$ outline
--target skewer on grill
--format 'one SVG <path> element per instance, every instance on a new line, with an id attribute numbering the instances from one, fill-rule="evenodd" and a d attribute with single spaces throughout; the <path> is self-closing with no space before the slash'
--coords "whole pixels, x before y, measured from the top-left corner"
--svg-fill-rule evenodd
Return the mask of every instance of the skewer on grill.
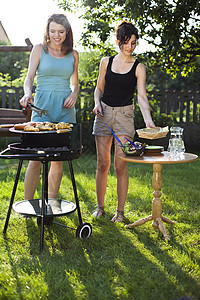
<path id="1" fill-rule="evenodd" d="M 1 126 L 0 124 L 0 128 L 7 128 L 14 127 L 14 124 L 2 124 Z"/>
<path id="2" fill-rule="evenodd" d="M 57 134 L 69 132 L 71 130 L 69 129 L 65 128 L 67 129 L 59 129 L 57 130 Z"/>

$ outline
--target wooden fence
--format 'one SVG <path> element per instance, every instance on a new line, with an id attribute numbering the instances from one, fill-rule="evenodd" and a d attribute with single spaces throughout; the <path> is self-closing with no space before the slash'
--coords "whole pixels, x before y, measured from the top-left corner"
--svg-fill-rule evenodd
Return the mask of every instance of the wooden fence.
<path id="1" fill-rule="evenodd" d="M 175 126 L 179 126 L 184 128 L 184 134 L 183 136 L 186 147 L 186 150 L 200 150 L 200 90 L 195 91 L 191 90 L 187 91 L 165 90 L 161 90 L 159 91 L 153 91 L 149 94 L 149 98 L 155 99 L 155 105 L 157 110 L 157 114 L 162 117 L 162 114 L 171 115 L 173 116 L 173 121 Z M 168 135 L 168 138 L 162 141 L 164 146 L 166 147 L 170 135 Z M 161 143 L 159 139 L 158 143 Z"/>
<path id="2" fill-rule="evenodd" d="M 192 148 L 198 148 L 200 151 L 200 91 L 187 91 L 164 90 L 158 91 L 153 91 L 148 94 L 149 99 L 153 99 L 155 104 L 154 108 L 158 115 L 162 116 L 163 113 L 167 115 L 173 115 L 175 125 L 180 126 L 184 128 L 184 137 L 186 145 Z M 23 94 L 23 87 L 5 86 L 0 88 L 0 108 L 10 108 L 21 109 L 19 101 Z M 79 99 L 81 100 L 77 105 L 77 110 L 80 111 L 81 107 L 80 102 L 85 100 L 86 95 L 92 98 L 93 91 L 89 89 L 80 88 Z M 35 86 L 33 90 L 35 90 Z"/>
<path id="3" fill-rule="evenodd" d="M 175 113 L 174 120 L 177 123 L 191 123 L 200 124 L 200 91 L 194 91 L 192 90 L 186 91 L 166 90 L 163 90 L 159 91 L 153 91 L 149 93 L 151 97 L 158 101 L 159 104 L 158 109 L 158 113 L 162 114 L 163 113 L 167 114 L 165 115 L 170 115 L 171 113 Z"/>
<path id="4" fill-rule="evenodd" d="M 30 38 L 26 38 L 25 41 L 27 45 L 28 46 L 18 46 L 4 45 L 0 45 L 0 52 L 30 52 L 32 50 L 33 46 L 33 45 L 29 39 Z"/>

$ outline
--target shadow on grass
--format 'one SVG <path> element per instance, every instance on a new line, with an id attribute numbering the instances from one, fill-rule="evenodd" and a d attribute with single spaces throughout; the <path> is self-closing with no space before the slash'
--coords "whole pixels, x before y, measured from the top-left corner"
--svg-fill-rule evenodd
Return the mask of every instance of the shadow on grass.
<path id="1" fill-rule="evenodd" d="M 198 297 L 200 290 L 197 281 L 187 274 L 183 267 L 173 257 L 177 251 L 191 257 L 194 262 L 195 257 L 183 246 L 178 243 L 173 233 L 170 229 L 171 242 L 166 246 L 159 234 L 155 239 L 147 223 L 140 228 L 132 230 L 125 230 L 122 224 L 112 224 L 110 220 L 111 216 L 108 212 L 106 217 L 100 220 L 92 220 L 93 234 L 88 240 L 76 240 L 74 231 L 54 224 L 45 228 L 44 251 L 39 253 L 40 230 L 34 219 L 20 221 L 27 231 L 22 233 L 29 238 L 25 246 L 28 254 L 23 256 L 20 260 L 16 261 L 13 251 L 10 246 L 9 235 L 5 237 L 4 242 L 13 276 L 17 283 L 16 290 L 19 295 L 19 299 L 23 299 L 22 292 L 21 273 L 28 275 L 34 279 L 38 276 L 42 277 L 41 285 L 47 286 L 47 293 L 44 298 L 49 299 L 134 299 L 140 300 L 163 299 L 169 300 L 188 295 Z M 94 203 L 85 187 L 75 180 L 79 193 L 84 193 L 84 203 L 90 212 Z M 142 203 L 143 199 L 138 196 L 137 201 L 129 199 L 131 210 L 135 207 L 144 214 L 148 210 L 143 208 L 152 200 L 147 198 L 146 203 Z M 67 217 L 59 218 L 60 223 L 79 226 L 78 218 L 76 212 Z M 135 174 L 137 180 L 149 185 L 148 177 L 152 175 L 152 169 L 146 168 L 147 176 L 142 179 Z M 75 165 L 74 169 L 75 175 L 80 171 L 80 166 Z M 95 170 L 92 168 L 87 172 L 91 175 L 95 174 Z M 35 296 L 40 297 L 40 286 Z M 17 235 L 15 243 L 19 242 Z M 14 225 L 19 228 L 18 222 Z"/>
<path id="2" fill-rule="evenodd" d="M 10 246 L 8 241 L 7 236 L 6 234 L 3 235 L 4 239 L 4 244 L 5 250 L 7 253 L 9 261 L 9 264 L 12 272 L 13 278 L 16 282 L 16 286 L 15 293 L 18 295 L 19 299 L 23 299 L 22 293 L 21 292 L 22 288 L 22 284 L 20 278 L 20 274 L 19 269 L 15 262 L 15 255 L 14 255 L 12 250 Z M 6 290 L 6 286 L 4 286 L 5 291 Z M 7 297 L 3 298 L 6 299 Z"/>
<path id="3" fill-rule="evenodd" d="M 186 267 L 187 263 L 184 260 L 184 256 L 192 260 L 194 264 L 197 260 L 186 248 L 176 241 L 176 237 L 173 231 L 173 226 L 169 228 L 170 234 L 170 241 L 166 243 L 166 248 L 162 250 L 158 243 L 152 243 L 152 240 L 147 232 L 143 231 L 143 232 L 134 229 L 134 233 L 136 233 L 139 241 L 143 244 L 145 248 L 149 250 L 154 258 L 156 258 L 163 268 L 169 275 L 169 277 L 176 278 L 176 286 L 179 286 L 181 292 L 179 296 L 192 296 L 196 298 L 194 299 L 199 299 L 200 291 L 200 287 L 198 281 L 197 281 L 187 274 Z M 180 253 L 183 258 L 182 262 L 180 257 L 179 264 L 174 262 L 174 252 Z M 170 253 L 171 249 L 173 251 Z M 158 234 L 161 235 L 161 233 Z M 190 298 L 193 299 L 195 298 Z"/>
<path id="4" fill-rule="evenodd" d="M 148 232 L 124 230 L 122 224 L 111 224 L 109 213 L 104 219 L 92 221 L 93 233 L 89 239 L 85 240 L 76 239 L 73 231 L 64 227 L 54 224 L 51 226 L 45 226 L 45 232 L 44 249 L 42 253 L 39 253 L 39 243 L 40 227 L 38 228 L 34 219 L 24 220 L 28 236 L 27 256 L 25 256 L 18 262 L 14 261 L 14 254 L 7 242 L 7 238 L 5 238 L 5 246 L 10 262 L 14 278 L 17 282 L 17 287 L 19 294 L 21 289 L 20 280 L 20 272 L 22 271 L 30 276 L 39 274 L 43 274 L 43 282 L 48 288 L 48 299 L 136 299 L 140 300 L 147 299 L 174 299 L 179 296 L 183 296 L 186 292 L 188 287 L 187 282 L 191 283 L 193 287 L 192 295 L 197 295 L 199 288 L 196 282 L 191 277 L 184 273 L 180 266 L 176 264 L 166 251 L 161 250 L 158 243 L 153 241 Z M 65 218 L 59 218 L 61 223 L 65 224 L 69 221 Z M 184 285 L 181 281 L 178 285 L 175 282 L 180 278 L 184 281 Z M 70 217 L 75 216 L 73 221 L 77 222 L 77 218 L 73 213 Z M 174 277 L 177 279 L 173 282 Z"/>

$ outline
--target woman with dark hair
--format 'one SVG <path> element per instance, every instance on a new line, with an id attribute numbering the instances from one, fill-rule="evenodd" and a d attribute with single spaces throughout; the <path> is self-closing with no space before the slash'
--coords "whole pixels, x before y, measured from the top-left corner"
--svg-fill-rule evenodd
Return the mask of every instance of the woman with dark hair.
<path id="1" fill-rule="evenodd" d="M 96 116 L 94 121 L 93 132 L 95 138 L 97 153 L 96 191 L 98 205 L 92 216 L 101 217 L 104 213 L 104 200 L 107 184 L 107 175 L 110 167 L 111 157 L 111 149 L 113 136 L 106 124 L 107 123 L 124 144 L 126 141 L 125 137 L 133 140 L 135 132 L 134 125 L 134 116 L 133 97 L 136 86 L 137 86 L 138 101 L 146 127 L 155 127 L 151 117 L 149 104 L 146 93 L 146 71 L 144 66 L 132 55 L 137 43 L 139 37 L 138 32 L 134 25 L 130 22 L 123 21 L 116 29 L 116 42 L 119 47 L 119 53 L 112 57 L 105 57 L 101 60 L 97 84 L 94 95 L 95 105 L 93 111 Z M 128 180 L 127 163 L 119 159 L 118 155 L 122 152 L 115 139 L 115 158 L 114 162 L 117 179 L 117 193 L 118 199 L 117 210 L 111 222 L 121 222 L 124 218 L 124 207 L 128 189 Z"/>
<path id="2" fill-rule="evenodd" d="M 47 116 L 38 116 L 36 112 L 32 112 L 31 122 L 43 122 L 47 121 L 52 122 L 67 122 L 74 123 L 76 122 L 75 109 L 76 98 L 79 90 L 78 71 L 79 56 L 77 51 L 73 50 L 73 36 L 71 27 L 69 22 L 65 15 L 59 14 L 53 14 L 48 18 L 43 44 L 34 45 L 31 53 L 27 75 L 24 84 L 24 95 L 20 101 L 21 106 L 26 107 L 28 101 L 39 107 L 48 111 Z M 38 184 L 40 175 L 41 165 L 40 161 L 30 161 L 26 172 L 24 188 L 25 200 L 32 199 Z M 52 161 L 49 176 L 49 198 L 56 199 L 58 194 L 63 172 L 63 162 L 57 161 Z M 33 102 L 32 89 L 34 78 L 37 73 L 37 84 L 36 93 Z"/>

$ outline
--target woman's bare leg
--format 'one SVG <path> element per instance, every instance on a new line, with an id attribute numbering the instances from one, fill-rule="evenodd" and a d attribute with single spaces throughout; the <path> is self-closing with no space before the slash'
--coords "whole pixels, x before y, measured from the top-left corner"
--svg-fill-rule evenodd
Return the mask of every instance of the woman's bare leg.
<path id="1" fill-rule="evenodd" d="M 100 207 L 104 207 L 104 200 L 107 184 L 107 175 L 110 167 L 111 157 L 110 150 L 111 152 L 112 141 L 113 137 L 111 136 L 95 136 L 96 145 L 97 153 L 97 161 L 96 182 L 96 189 L 98 206 Z"/>
<path id="2" fill-rule="evenodd" d="M 118 148 L 118 144 L 115 140 L 115 160 L 114 162 L 115 166 L 115 170 L 117 178 L 117 191 L 118 199 L 117 210 L 120 215 L 121 213 L 121 217 L 118 221 L 123 219 L 125 202 L 126 200 L 128 189 L 128 180 L 127 163 L 122 160 L 119 158 L 119 154 L 123 153 L 122 149 L 119 146 Z M 123 136 L 119 136 L 120 140 L 124 143 L 126 142 Z M 111 220 L 114 222 L 116 222 L 116 218 L 115 217 Z"/>
<path id="3" fill-rule="evenodd" d="M 61 161 L 53 161 L 52 160 L 51 165 L 48 178 L 49 189 L 48 196 L 49 199 L 57 199 L 58 197 L 59 190 L 62 178 L 63 172 L 63 162 Z"/>
<path id="4" fill-rule="evenodd" d="M 30 200 L 34 198 L 35 191 L 38 185 L 40 177 L 41 167 L 41 162 L 37 161 L 29 161 L 28 167 L 26 171 L 24 185 L 24 196 L 25 200 Z"/>

